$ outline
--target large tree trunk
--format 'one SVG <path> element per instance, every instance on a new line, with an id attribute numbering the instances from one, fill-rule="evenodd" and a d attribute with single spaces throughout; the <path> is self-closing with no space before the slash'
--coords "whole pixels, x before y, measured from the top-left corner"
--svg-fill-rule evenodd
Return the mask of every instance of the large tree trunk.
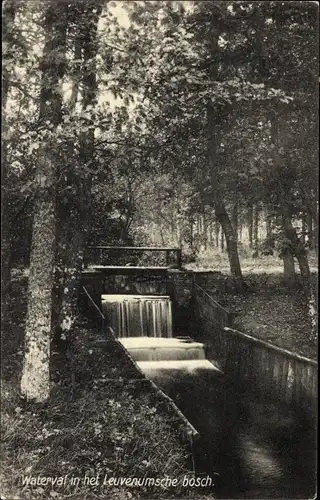
<path id="1" fill-rule="evenodd" d="M 37 164 L 37 176 L 41 181 L 36 196 L 31 249 L 27 315 L 25 337 L 25 354 L 21 382 L 21 392 L 27 399 L 42 402 L 48 398 L 50 389 L 49 370 L 51 334 L 51 319 L 53 304 L 53 298 L 56 228 L 56 177 L 57 171 L 56 158 L 53 154 L 54 144 L 49 141 L 42 146 Z M 46 37 L 41 66 L 42 72 L 42 78 L 40 100 L 40 113 L 39 122 L 50 121 L 53 126 L 57 126 L 61 120 L 61 79 L 65 70 L 65 59 L 67 12 L 67 3 L 56 4 L 53 0 L 46 4 L 45 19 Z"/>
<path id="2" fill-rule="evenodd" d="M 294 259 L 292 254 L 290 253 L 286 253 L 285 255 L 284 253 L 282 257 L 283 261 L 283 268 L 284 282 L 290 287 L 294 286 L 296 280 L 295 271 Z"/>
<path id="3" fill-rule="evenodd" d="M 51 331 L 52 295 L 54 280 L 55 240 L 56 233 L 55 212 L 55 201 L 50 193 L 44 193 L 36 202 L 35 207 L 30 264 L 28 298 L 28 307 L 26 323 L 25 340 L 26 349 L 21 382 L 21 393 L 30 400 L 43 401 L 48 398 L 50 389 L 49 372 Z M 54 168 L 49 159 L 43 157 L 42 171 L 47 173 L 52 183 L 54 176 Z"/>
<path id="4" fill-rule="evenodd" d="M 13 62 L 11 51 L 13 42 L 12 36 L 17 6 L 19 2 L 16 0 L 6 0 L 3 4 L 3 34 L 2 38 L 4 50 L 3 51 L 3 65 L 1 105 L 2 113 L 1 144 L 2 148 L 1 165 L 1 320 L 4 325 L 6 317 L 7 301 L 7 295 L 11 274 L 11 268 L 10 264 L 11 258 L 11 249 L 9 217 L 9 205 L 7 191 L 8 187 L 7 164 L 8 142 L 7 136 L 8 130 L 8 126 L 6 118 L 7 103 L 10 86 L 10 72 L 7 65 Z"/>
<path id="5" fill-rule="evenodd" d="M 216 216 L 220 223 L 226 240 L 226 244 L 230 267 L 230 271 L 236 283 L 238 291 L 242 291 L 245 289 L 245 285 L 242 274 L 240 262 L 238 254 L 237 241 L 235 233 L 231 223 L 231 221 L 223 204 L 218 204 L 220 205 L 216 205 L 215 212 Z"/>

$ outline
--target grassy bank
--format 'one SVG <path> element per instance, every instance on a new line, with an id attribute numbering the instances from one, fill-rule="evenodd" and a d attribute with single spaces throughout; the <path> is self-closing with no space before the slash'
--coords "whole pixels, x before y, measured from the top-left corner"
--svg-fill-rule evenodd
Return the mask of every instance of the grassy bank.
<path id="1" fill-rule="evenodd" d="M 208 288 L 208 292 L 217 297 L 220 303 L 233 313 L 234 319 L 234 327 L 244 332 L 281 347 L 310 358 L 316 359 L 317 353 L 317 339 L 313 337 L 305 294 L 300 286 L 290 289 L 283 284 L 283 263 L 276 253 L 272 256 L 266 256 L 252 257 L 253 251 L 248 246 L 240 245 L 239 250 L 242 271 L 246 282 L 250 288 L 250 292 L 244 295 L 231 293 L 225 293 L 228 287 L 223 287 L 224 292 L 221 294 L 219 290 Z M 195 263 L 186 265 L 189 269 L 220 272 L 227 282 L 230 277 L 230 268 L 227 253 L 214 248 L 200 252 Z M 318 263 L 316 254 L 313 250 L 308 255 L 309 264 L 312 275 L 312 285 L 317 300 Z M 295 261 L 297 276 L 299 281 L 299 269 Z"/>
<path id="2" fill-rule="evenodd" d="M 281 275 L 283 272 L 283 262 L 276 251 L 273 255 L 263 255 L 260 253 L 258 257 L 253 257 L 253 250 L 246 245 L 239 245 L 238 249 L 242 272 L 246 276 L 252 274 L 274 274 Z M 227 252 L 225 251 L 221 252 L 216 246 L 198 253 L 194 263 L 186 264 L 185 267 L 191 270 L 204 270 L 219 271 L 226 275 L 230 275 L 230 267 Z M 309 251 L 308 256 L 309 265 L 312 272 L 317 272 L 318 266 L 317 257 L 315 251 Z M 297 261 L 295 264 L 296 273 L 299 273 Z"/>

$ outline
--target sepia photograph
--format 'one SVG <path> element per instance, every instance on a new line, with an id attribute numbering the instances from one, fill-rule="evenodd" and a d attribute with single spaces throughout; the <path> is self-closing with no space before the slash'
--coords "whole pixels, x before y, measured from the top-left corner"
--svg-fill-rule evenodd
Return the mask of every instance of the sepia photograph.
<path id="1" fill-rule="evenodd" d="M 319 1 L 208 1 L 2 0 L 1 253 L 1 415 L 0 494 L 1 500 L 311 500 L 317 497 L 318 368 L 319 66 Z"/>

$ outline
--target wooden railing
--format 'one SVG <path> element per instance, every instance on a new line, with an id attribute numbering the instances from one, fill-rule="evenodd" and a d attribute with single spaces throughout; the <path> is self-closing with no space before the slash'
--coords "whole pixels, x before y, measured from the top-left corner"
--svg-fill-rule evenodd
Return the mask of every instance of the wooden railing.
<path id="1" fill-rule="evenodd" d="M 310 410 L 315 408 L 317 397 L 317 380 L 318 366 L 317 362 L 286 350 L 236 330 L 230 327 L 230 317 L 225 309 L 215 301 L 202 288 L 197 286 L 194 289 L 194 298 L 197 318 L 201 334 L 201 340 L 206 343 L 208 350 L 208 358 L 218 364 L 232 383 L 244 390 L 248 389 L 259 396 L 280 401 L 298 408 L 306 408 Z"/>
<path id="2" fill-rule="evenodd" d="M 165 253 L 166 264 L 168 267 L 171 263 L 171 255 L 174 254 L 175 258 L 174 266 L 181 269 L 182 263 L 182 252 L 181 248 L 177 247 L 147 247 L 125 246 L 109 246 L 100 245 L 96 246 L 89 246 L 85 248 L 84 267 L 87 267 L 90 259 L 95 261 L 94 264 L 99 264 L 108 259 L 103 256 L 107 256 L 111 252 L 120 254 L 124 251 L 133 253 L 156 252 Z"/>

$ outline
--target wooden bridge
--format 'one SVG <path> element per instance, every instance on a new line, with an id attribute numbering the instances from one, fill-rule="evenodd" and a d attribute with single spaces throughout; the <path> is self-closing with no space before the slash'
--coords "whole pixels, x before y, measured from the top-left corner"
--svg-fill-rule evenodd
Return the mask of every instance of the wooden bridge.
<path id="1" fill-rule="evenodd" d="M 84 266 L 84 270 L 95 270 L 105 275 L 110 274 L 126 275 L 135 274 L 165 274 L 169 268 L 181 269 L 182 265 L 182 252 L 181 248 L 175 247 L 147 247 L 125 246 L 90 246 L 85 249 Z M 110 256 L 116 254 L 117 257 L 130 253 L 133 260 L 145 253 L 154 252 L 160 254 L 164 254 L 165 258 L 165 265 L 161 266 L 139 265 L 132 265 L 128 262 L 124 265 L 110 265 Z"/>
<path id="2" fill-rule="evenodd" d="M 169 271 L 174 269 L 178 270 L 182 268 L 182 252 L 181 248 L 175 247 L 147 247 L 125 246 L 104 246 L 90 246 L 85 249 L 84 262 L 81 279 L 81 284 L 86 287 L 97 304 L 101 305 L 101 296 L 105 293 L 134 293 L 166 295 L 171 295 L 169 279 Z M 149 263 L 156 254 L 158 262 L 162 260 L 161 265 L 152 265 Z M 148 265 L 141 265 L 141 261 L 147 260 Z M 140 292 L 135 288 L 140 285 Z M 147 254 L 148 258 L 146 260 L 144 255 Z M 118 263 L 122 260 L 121 264 Z"/>

